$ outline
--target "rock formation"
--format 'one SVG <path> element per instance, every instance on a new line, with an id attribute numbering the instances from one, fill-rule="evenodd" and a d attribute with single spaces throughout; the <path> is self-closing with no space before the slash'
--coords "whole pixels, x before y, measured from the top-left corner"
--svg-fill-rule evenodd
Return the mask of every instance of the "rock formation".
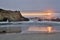
<path id="1" fill-rule="evenodd" d="M 8 21 L 6 20 L 11 21 L 29 21 L 29 19 L 22 16 L 20 12 L 21 11 L 14 11 L 8 10 L 0 9 L 0 21 Z"/>

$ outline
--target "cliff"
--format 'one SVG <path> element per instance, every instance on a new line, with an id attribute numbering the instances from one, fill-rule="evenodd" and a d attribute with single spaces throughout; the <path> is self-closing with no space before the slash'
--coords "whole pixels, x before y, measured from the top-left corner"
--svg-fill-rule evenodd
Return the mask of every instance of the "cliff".
<path id="1" fill-rule="evenodd" d="M 0 21 L 8 21 L 6 20 L 11 21 L 29 21 L 29 19 L 22 16 L 20 12 L 21 11 L 14 11 L 8 10 L 0 9 Z"/>

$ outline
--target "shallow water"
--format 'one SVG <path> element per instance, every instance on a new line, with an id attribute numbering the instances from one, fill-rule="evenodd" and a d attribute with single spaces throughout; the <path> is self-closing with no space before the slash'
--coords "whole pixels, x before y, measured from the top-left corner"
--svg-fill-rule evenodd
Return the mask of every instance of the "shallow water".
<path id="1" fill-rule="evenodd" d="M 60 40 L 60 22 L 28 22 L 24 23 L 19 23 L 15 24 L 17 23 L 9 24 L 5 25 L 7 24 L 1 24 L 0 27 L 13 27 L 11 26 L 16 27 L 21 27 L 22 31 L 21 33 L 12 33 L 0 34 L 0 40 Z M 46 26 L 50 26 L 54 28 L 56 28 L 54 29 L 58 31 L 58 33 L 51 33 L 53 34 L 47 33 L 43 33 L 35 32 L 31 33 L 33 32 L 28 33 L 26 32 L 29 27 L 48 27 Z"/>
<path id="2" fill-rule="evenodd" d="M 40 21 L 42 22 L 38 21 L 30 21 L 32 22 L 28 21 L 29 22 L 25 21 L 27 22 L 13 22 L 7 23 L 3 22 L 5 23 L 0 23 L 0 27 L 21 27 L 22 31 L 26 31 L 29 27 L 44 27 L 51 26 L 52 27 L 59 32 L 60 32 L 60 22 L 56 22 L 46 21 Z"/>

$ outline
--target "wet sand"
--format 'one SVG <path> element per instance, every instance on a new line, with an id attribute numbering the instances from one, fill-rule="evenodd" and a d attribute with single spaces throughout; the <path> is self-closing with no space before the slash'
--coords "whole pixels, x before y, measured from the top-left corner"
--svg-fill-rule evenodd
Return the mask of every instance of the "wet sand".
<path id="1" fill-rule="evenodd" d="M 0 34 L 0 40 L 60 40 L 60 33 L 50 34 L 46 34 L 34 33 L 23 34 L 19 33 L 8 33 L 4 34 Z"/>

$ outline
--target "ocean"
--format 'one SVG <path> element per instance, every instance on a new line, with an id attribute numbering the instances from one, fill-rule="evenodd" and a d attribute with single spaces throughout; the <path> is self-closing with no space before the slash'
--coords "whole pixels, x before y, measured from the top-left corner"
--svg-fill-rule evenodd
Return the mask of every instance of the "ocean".
<path id="1" fill-rule="evenodd" d="M 30 22 L 18 22 L 17 24 L 15 23 L 7 23 L 9 24 L 5 23 L 0 25 L 2 27 L 6 27 L 15 26 L 13 27 L 17 26 L 15 27 L 21 27 L 22 31 L 21 33 L 7 33 L 3 34 L 5 33 L 1 34 L 0 35 L 0 40 L 60 40 L 60 22 L 56 22 L 46 21 L 39 22 L 35 21 L 36 22 L 32 21 Z M 39 27 L 37 28 L 42 27 L 46 27 L 49 26 L 53 27 L 56 31 L 55 33 L 40 33 L 40 31 L 38 31 L 38 30 L 34 32 L 32 31 L 28 33 L 28 29 L 31 27 Z"/>

